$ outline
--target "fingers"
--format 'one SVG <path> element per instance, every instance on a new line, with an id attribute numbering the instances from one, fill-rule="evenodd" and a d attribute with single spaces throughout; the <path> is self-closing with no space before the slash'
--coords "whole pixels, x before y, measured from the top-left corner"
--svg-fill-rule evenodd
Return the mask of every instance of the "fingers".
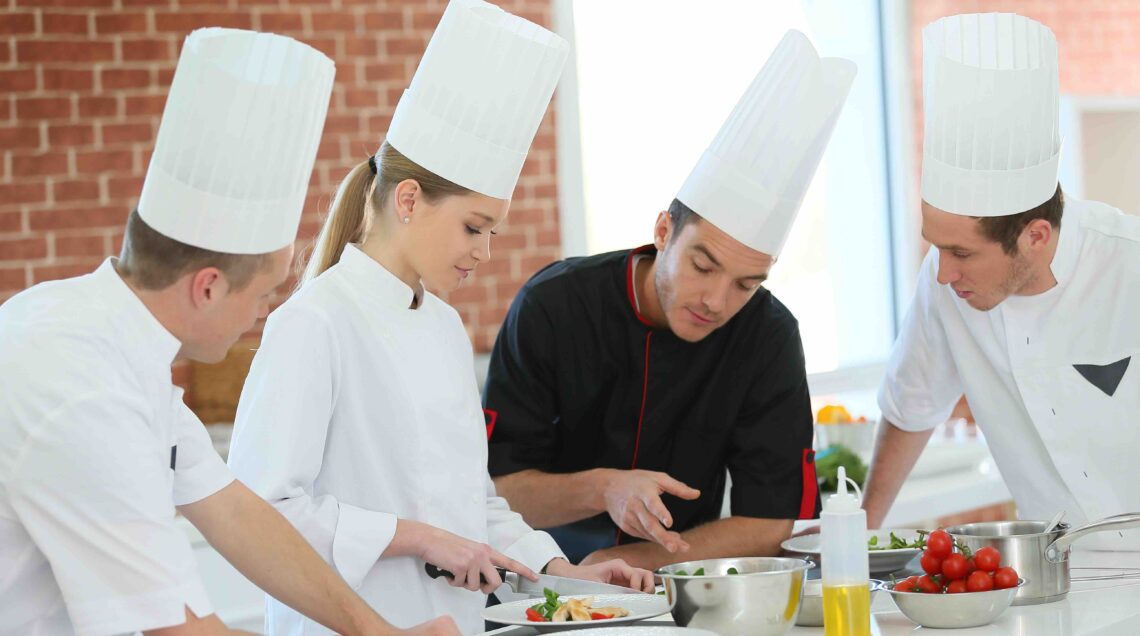
<path id="1" fill-rule="evenodd" d="M 481 568 L 478 560 L 472 560 L 469 564 L 462 587 L 469 590 L 474 591 L 480 590 L 480 580 Z"/>
<path id="2" fill-rule="evenodd" d="M 532 581 L 538 581 L 538 575 L 525 565 L 496 551 L 492 551 L 490 561 L 495 566 L 500 567 L 519 574 Z"/>
<path id="3" fill-rule="evenodd" d="M 664 473 L 654 473 L 654 478 L 661 490 L 668 493 L 683 499 L 690 500 L 697 499 L 700 495 L 700 491 L 690 487 L 683 483 Z"/>
<path id="4" fill-rule="evenodd" d="M 485 594 L 489 594 L 495 591 L 503 582 L 492 562 L 488 560 L 483 562 L 480 571 L 482 578 L 481 582 L 478 578 L 476 582 L 480 582 L 479 589 Z"/>
<path id="5" fill-rule="evenodd" d="M 642 498 L 642 501 L 645 506 L 660 522 L 664 527 L 668 528 L 672 526 L 673 520 L 671 514 L 658 495 L 654 495 Z"/>
<path id="6" fill-rule="evenodd" d="M 646 536 L 641 537 L 650 540 L 661 545 L 671 553 L 675 553 L 681 550 L 687 550 L 689 546 L 681 537 L 678 533 L 666 530 L 655 517 L 646 510 L 642 509 L 637 515 L 641 525 L 645 531 Z"/>

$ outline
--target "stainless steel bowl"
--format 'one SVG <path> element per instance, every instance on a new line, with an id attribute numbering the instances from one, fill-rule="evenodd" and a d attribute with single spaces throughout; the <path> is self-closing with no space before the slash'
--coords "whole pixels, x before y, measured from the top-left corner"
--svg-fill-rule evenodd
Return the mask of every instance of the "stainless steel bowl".
<path id="1" fill-rule="evenodd" d="M 824 625 L 824 618 L 822 594 L 822 582 L 818 580 L 806 581 L 804 589 L 800 610 L 795 624 L 799 626 L 816 627 Z M 886 586 L 883 581 L 871 579 L 869 583 L 872 601 L 876 592 Z"/>
<path id="2" fill-rule="evenodd" d="M 699 560 L 665 566 L 656 572 L 664 581 L 667 597 L 675 623 L 680 626 L 706 629 L 725 636 L 777 636 L 786 633 L 793 625 L 800 610 L 806 572 L 814 565 L 811 561 L 791 558 L 749 557 Z M 692 574 L 703 567 L 705 575 L 696 577 Z M 728 574 L 729 568 L 734 568 L 739 574 Z"/>
<path id="3" fill-rule="evenodd" d="M 1018 587 L 982 592 L 972 592 L 952 594 L 931 594 L 912 592 L 897 592 L 892 589 L 887 588 L 901 612 L 908 618 L 922 626 L 932 628 L 966 628 L 986 625 L 992 622 L 1009 607 L 1019 589 L 1025 585 L 1025 580 L 1020 578 Z"/>

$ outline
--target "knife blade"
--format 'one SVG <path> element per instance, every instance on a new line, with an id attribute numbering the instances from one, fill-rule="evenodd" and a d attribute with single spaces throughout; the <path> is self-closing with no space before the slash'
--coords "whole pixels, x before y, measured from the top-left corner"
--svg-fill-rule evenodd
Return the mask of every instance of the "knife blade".
<path id="1" fill-rule="evenodd" d="M 538 574 L 538 581 L 532 581 L 514 572 L 501 568 L 496 569 L 504 583 L 517 593 L 539 598 L 544 597 L 544 589 L 548 588 L 563 596 L 587 594 L 645 594 L 639 590 L 606 583 L 549 575 Z M 429 563 L 424 565 L 426 573 L 432 578 L 455 578 L 452 573 Z"/>

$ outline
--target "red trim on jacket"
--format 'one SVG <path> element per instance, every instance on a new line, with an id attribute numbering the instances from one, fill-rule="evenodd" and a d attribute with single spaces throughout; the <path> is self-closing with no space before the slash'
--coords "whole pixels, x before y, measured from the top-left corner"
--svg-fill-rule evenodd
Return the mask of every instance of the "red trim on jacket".
<path id="1" fill-rule="evenodd" d="M 498 415 L 497 411 L 484 408 L 483 411 L 485 418 L 486 432 L 488 441 L 490 440 Z"/>
<path id="2" fill-rule="evenodd" d="M 818 484 L 814 459 L 814 450 L 805 448 L 802 453 L 802 463 L 801 467 L 802 479 L 802 495 L 799 519 L 815 519 L 816 502 L 818 491 Z"/>
<path id="3" fill-rule="evenodd" d="M 627 257 L 627 273 L 626 282 L 627 294 L 630 306 L 638 320 L 643 324 L 650 327 L 654 326 L 645 316 L 638 311 L 635 290 L 635 268 L 636 256 L 642 254 L 649 252 L 656 252 L 656 248 L 653 244 L 649 244 L 633 249 Z"/>
<path id="4" fill-rule="evenodd" d="M 634 451 L 631 463 L 631 470 L 636 468 L 640 442 L 644 414 L 647 401 L 648 376 L 649 368 L 651 338 L 654 332 L 650 331 L 646 334 L 645 347 L 645 356 L 642 399 L 638 422 Z M 622 534 L 619 527 L 615 536 L 615 544 L 620 544 Z"/>

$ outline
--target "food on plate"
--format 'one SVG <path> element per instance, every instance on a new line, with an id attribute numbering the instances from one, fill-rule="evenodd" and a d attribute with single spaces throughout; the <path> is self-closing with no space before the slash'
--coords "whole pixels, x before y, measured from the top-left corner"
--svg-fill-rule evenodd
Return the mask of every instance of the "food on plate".
<path id="1" fill-rule="evenodd" d="M 913 576 L 894 582 L 893 590 L 897 592 L 920 593 L 962 593 L 979 592 L 1017 587 L 1019 580 L 1017 572 L 1011 567 L 1000 567 L 1001 555 L 997 549 L 986 546 L 974 553 L 966 546 L 956 541 L 944 530 L 940 529 L 930 533 L 926 539 L 920 562 L 925 575 Z"/>
<path id="2" fill-rule="evenodd" d="M 526 608 L 526 616 L 528 621 L 537 622 L 574 622 L 620 618 L 631 615 L 628 610 L 620 607 L 592 607 L 594 598 L 577 599 L 573 598 L 562 601 L 558 593 L 546 587 L 544 591 L 545 602 Z"/>
<path id="3" fill-rule="evenodd" d="M 868 550 L 874 551 L 879 550 L 910 549 L 921 549 L 926 548 L 928 532 L 920 530 L 916 532 L 920 537 L 911 541 L 898 537 L 894 532 L 890 532 L 889 541 L 886 545 L 881 545 L 878 536 L 872 536 L 868 541 Z"/>

